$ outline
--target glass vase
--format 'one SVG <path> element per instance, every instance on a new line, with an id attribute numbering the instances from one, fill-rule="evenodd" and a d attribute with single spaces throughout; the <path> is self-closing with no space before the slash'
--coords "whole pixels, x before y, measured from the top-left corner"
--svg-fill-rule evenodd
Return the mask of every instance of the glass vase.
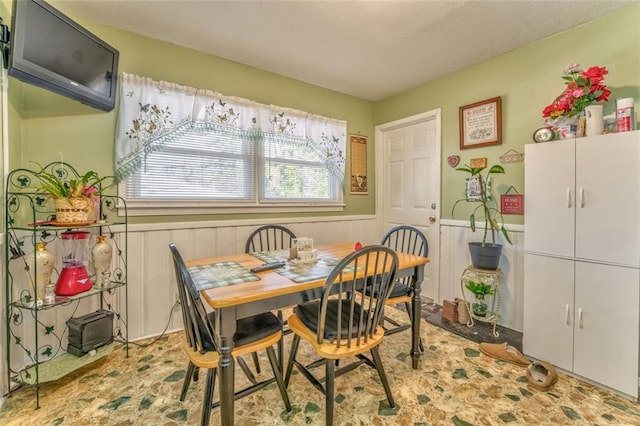
<path id="1" fill-rule="evenodd" d="M 93 264 L 96 275 L 95 283 L 97 287 L 102 287 L 109 286 L 110 269 L 112 260 L 113 250 L 111 243 L 106 236 L 101 235 L 97 237 L 97 241 L 92 250 L 92 256 Z"/>
<path id="2" fill-rule="evenodd" d="M 484 295 L 475 295 L 475 301 L 472 305 L 472 310 L 475 315 L 479 317 L 485 317 L 487 314 L 488 307 L 486 303 L 485 304 L 485 299 Z"/>
<path id="3" fill-rule="evenodd" d="M 27 262 L 29 274 L 29 278 L 33 289 L 36 302 L 38 305 L 42 305 L 44 299 L 46 286 L 50 284 L 52 274 L 54 266 L 55 260 L 53 253 L 46 248 L 46 243 L 40 242 L 35 245 L 34 251 L 27 256 Z"/>

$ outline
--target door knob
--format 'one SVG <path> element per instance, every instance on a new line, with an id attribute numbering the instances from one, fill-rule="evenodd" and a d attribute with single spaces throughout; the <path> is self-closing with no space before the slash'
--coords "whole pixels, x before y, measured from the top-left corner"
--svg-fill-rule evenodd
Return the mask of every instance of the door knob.
<path id="1" fill-rule="evenodd" d="M 435 223 L 436 221 L 436 217 L 432 215 L 432 216 L 429 217 L 429 222 L 431 223 Z"/>

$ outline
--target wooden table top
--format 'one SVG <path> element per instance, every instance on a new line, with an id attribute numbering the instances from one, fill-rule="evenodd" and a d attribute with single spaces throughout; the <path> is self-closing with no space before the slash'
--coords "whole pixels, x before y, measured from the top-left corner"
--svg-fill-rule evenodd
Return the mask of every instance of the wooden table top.
<path id="1" fill-rule="evenodd" d="M 322 279 L 301 283 L 293 281 L 279 274 L 274 269 L 258 273 L 261 280 L 202 290 L 202 296 L 213 309 L 228 307 L 257 301 L 323 286 L 326 279 Z M 252 255 L 243 253 L 216 257 L 211 257 L 189 260 L 185 262 L 188 267 L 221 262 L 236 262 L 249 269 L 263 264 L 263 261 Z M 343 258 L 354 250 L 355 242 L 322 245 L 314 247 L 318 252 L 319 257 L 331 257 L 339 259 Z M 414 267 L 428 263 L 428 258 L 398 252 L 399 266 L 400 270 Z"/>

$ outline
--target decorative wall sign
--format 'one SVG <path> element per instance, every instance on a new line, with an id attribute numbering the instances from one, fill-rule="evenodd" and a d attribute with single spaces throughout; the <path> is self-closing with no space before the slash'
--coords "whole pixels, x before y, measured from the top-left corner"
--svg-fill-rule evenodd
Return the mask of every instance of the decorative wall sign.
<path id="1" fill-rule="evenodd" d="M 501 144 L 501 97 L 497 97 L 463 106 L 459 108 L 459 119 L 460 149 L 464 149 Z"/>
<path id="2" fill-rule="evenodd" d="M 524 194 L 518 194 L 516 189 L 512 185 L 505 193 L 500 195 L 500 210 L 502 214 L 509 214 L 520 215 L 524 214 Z M 516 194 L 508 194 L 512 189 Z"/>
<path id="3" fill-rule="evenodd" d="M 367 169 L 367 137 L 360 135 L 349 135 L 351 173 L 350 184 L 350 193 L 364 195 L 368 194 Z"/>
<path id="4" fill-rule="evenodd" d="M 487 158 L 474 158 L 472 159 L 471 159 L 469 164 L 470 168 L 486 168 L 487 166 Z"/>
<path id="5" fill-rule="evenodd" d="M 466 179 L 466 190 L 465 192 L 466 196 L 466 201 L 481 201 L 480 181 L 477 175 Z M 489 178 L 485 183 L 485 189 L 486 199 L 491 199 L 491 182 Z"/>
<path id="6" fill-rule="evenodd" d="M 506 153 L 499 157 L 500 162 L 504 164 L 507 163 L 516 163 L 523 162 L 524 160 L 524 154 L 516 151 L 512 149 L 506 152 Z"/>
<path id="7" fill-rule="evenodd" d="M 450 167 L 454 168 L 459 165 L 460 160 L 460 156 L 458 155 L 450 155 L 447 159 L 447 161 Z"/>

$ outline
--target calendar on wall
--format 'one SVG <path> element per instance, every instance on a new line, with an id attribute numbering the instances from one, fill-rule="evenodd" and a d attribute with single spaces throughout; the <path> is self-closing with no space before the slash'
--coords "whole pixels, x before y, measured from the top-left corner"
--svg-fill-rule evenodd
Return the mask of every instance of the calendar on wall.
<path id="1" fill-rule="evenodd" d="M 367 169 L 367 137 L 360 135 L 349 135 L 350 147 L 350 163 L 351 167 L 350 190 L 351 194 L 360 194 L 364 195 L 368 194 Z"/>

